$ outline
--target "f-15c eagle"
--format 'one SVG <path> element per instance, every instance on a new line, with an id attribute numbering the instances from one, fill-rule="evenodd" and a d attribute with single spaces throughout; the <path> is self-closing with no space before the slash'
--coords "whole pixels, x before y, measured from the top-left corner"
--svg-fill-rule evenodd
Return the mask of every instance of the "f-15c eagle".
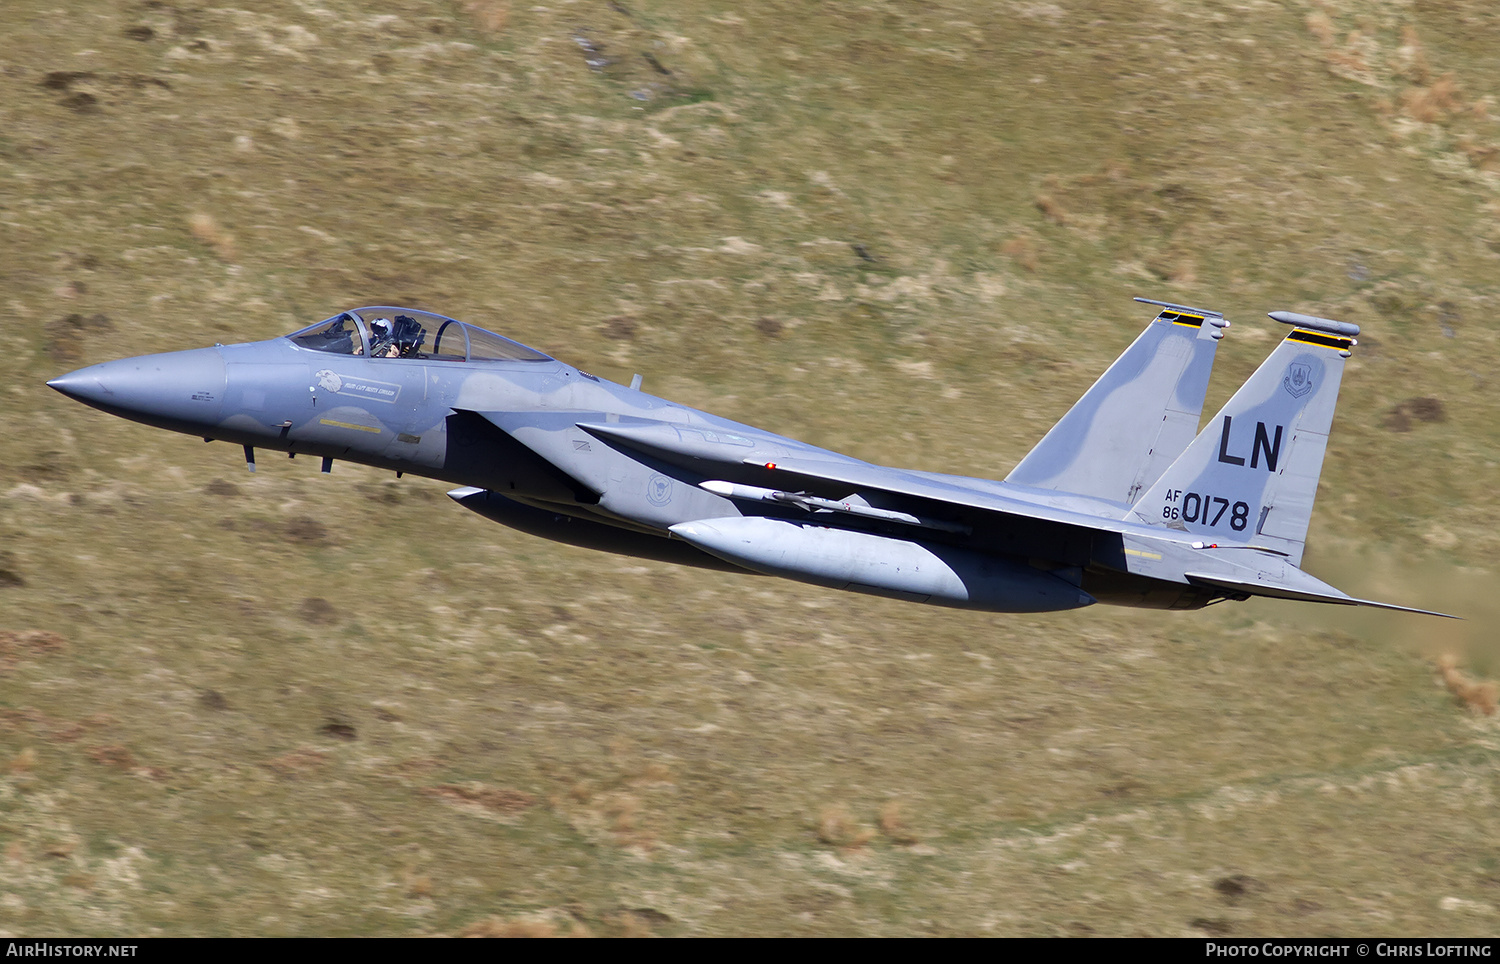
<path id="1" fill-rule="evenodd" d="M 321 457 L 324 472 L 342 459 L 455 483 L 452 499 L 489 519 L 558 542 L 705 568 L 776 575 L 813 584 L 936 605 L 1001 612 L 1064 611 L 1097 603 L 1184 610 L 1254 596 L 1429 612 L 1350 596 L 1299 569 L 1343 371 L 1360 329 L 1352 324 L 1288 312 L 1269 314 L 1292 330 L 1201 433 L 1199 421 L 1217 345 L 1229 324 L 1219 312 L 1136 298 L 1161 309 L 1150 325 L 1002 482 L 875 465 L 667 401 L 598 377 L 499 335 L 431 312 L 397 307 L 357 308 L 274 340 L 141 356 L 94 365 L 48 381 L 50 387 L 98 409 L 146 424 L 241 445 L 253 472 L 256 447 Z"/>

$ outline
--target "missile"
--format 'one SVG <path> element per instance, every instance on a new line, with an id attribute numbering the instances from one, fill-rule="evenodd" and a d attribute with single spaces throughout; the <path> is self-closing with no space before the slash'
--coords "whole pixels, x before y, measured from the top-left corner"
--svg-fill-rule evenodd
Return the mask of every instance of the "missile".
<path id="1" fill-rule="evenodd" d="M 709 480 L 698 484 L 705 490 L 722 497 L 748 501 L 774 502 L 794 506 L 810 512 L 819 510 L 840 513 L 882 521 L 922 527 L 966 535 L 972 531 L 970 527 L 961 524 L 850 502 L 831 500 L 802 493 L 796 493 L 718 480 Z"/>
<path id="2" fill-rule="evenodd" d="M 761 516 L 739 516 L 680 523 L 669 527 L 672 535 L 706 552 L 747 569 L 822 586 L 958 608 L 1017 613 L 1068 610 L 1092 604 L 1097 600 L 1071 581 L 1012 558 L 988 555 L 967 549 Z"/>

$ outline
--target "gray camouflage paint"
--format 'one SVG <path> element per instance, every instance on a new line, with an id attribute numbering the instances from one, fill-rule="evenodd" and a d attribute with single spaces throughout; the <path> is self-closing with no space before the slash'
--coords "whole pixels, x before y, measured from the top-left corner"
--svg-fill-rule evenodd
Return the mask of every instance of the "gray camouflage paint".
<path id="1" fill-rule="evenodd" d="M 376 319 L 399 319 L 409 309 L 377 308 L 345 313 L 359 321 L 360 355 L 310 349 L 294 337 L 125 359 L 85 368 L 49 381 L 50 387 L 98 409 L 147 424 L 244 446 L 253 471 L 254 448 L 360 463 L 456 483 L 453 500 L 492 520 L 556 541 L 689 565 L 778 575 L 820 585 L 948 606 L 1012 612 L 1063 610 L 1098 602 L 1156 608 L 1199 608 L 1215 600 L 1259 595 L 1404 609 L 1352 598 L 1297 569 L 1342 371 L 1342 323 L 1296 316 L 1298 327 L 1191 445 L 1221 324 L 1190 326 L 1158 318 L 1004 483 L 875 465 L 699 411 L 609 381 L 476 328 L 449 329 L 443 316 L 411 311 L 450 349 L 385 358 Z M 1183 491 L 1245 503 L 1243 530 L 1182 520 Z M 1270 470 L 1272 425 L 1283 433 Z M 1124 498 L 1137 486 L 1148 490 L 1133 507 Z M 754 499 L 715 493 L 760 492 Z M 1256 448 L 1255 425 L 1268 437 Z"/>
<path id="2" fill-rule="evenodd" d="M 1163 311 L 1006 478 L 1006 482 L 1072 493 L 1129 504 L 1180 456 L 1196 434 L 1216 350 L 1227 323 L 1214 312 Z"/>

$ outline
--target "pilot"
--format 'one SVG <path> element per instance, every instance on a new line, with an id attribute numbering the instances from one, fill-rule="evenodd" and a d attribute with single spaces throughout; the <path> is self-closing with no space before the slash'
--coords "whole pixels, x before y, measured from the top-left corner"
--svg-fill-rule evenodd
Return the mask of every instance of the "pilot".
<path id="1" fill-rule="evenodd" d="M 391 323 L 388 319 L 375 319 L 371 324 L 373 339 L 371 355 L 375 357 L 400 357 L 400 350 L 395 341 Z"/>

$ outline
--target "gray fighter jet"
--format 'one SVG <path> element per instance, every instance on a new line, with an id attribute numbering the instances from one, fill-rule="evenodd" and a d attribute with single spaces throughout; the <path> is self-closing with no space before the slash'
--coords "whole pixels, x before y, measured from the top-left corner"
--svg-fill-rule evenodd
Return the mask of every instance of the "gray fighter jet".
<path id="1" fill-rule="evenodd" d="M 1190 609 L 1257 596 L 1425 612 L 1351 597 L 1299 569 L 1342 374 L 1359 330 L 1356 325 L 1287 312 L 1270 314 L 1293 329 L 1200 434 L 1198 426 L 1216 348 L 1230 324 L 1217 312 L 1137 298 L 1161 309 L 1148 327 L 1003 482 L 879 466 L 673 403 L 598 377 L 492 332 L 429 312 L 395 307 L 359 308 L 269 341 L 150 355 L 98 364 L 51 380 L 50 387 L 106 412 L 162 428 L 242 445 L 252 472 L 257 448 L 321 457 L 324 473 L 339 459 L 448 481 L 454 501 L 494 521 L 558 542 L 713 569 L 770 574 L 823 586 L 939 605 L 1002 612 L 1055 612 L 1100 603 L 1163 609 Z"/>

